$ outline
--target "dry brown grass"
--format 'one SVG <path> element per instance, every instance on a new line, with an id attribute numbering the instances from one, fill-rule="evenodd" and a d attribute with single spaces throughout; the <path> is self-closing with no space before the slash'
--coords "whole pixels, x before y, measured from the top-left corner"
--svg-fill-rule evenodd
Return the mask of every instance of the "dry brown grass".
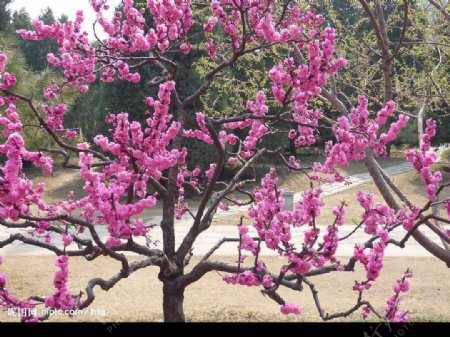
<path id="1" fill-rule="evenodd" d="M 329 224 L 334 221 L 334 217 L 331 212 L 333 207 L 340 205 L 343 201 L 348 205 L 347 212 L 347 223 L 350 224 L 354 221 L 358 222 L 363 212 L 356 199 L 356 193 L 360 190 L 374 194 L 374 198 L 376 202 L 384 202 L 377 188 L 373 182 L 369 182 L 323 198 L 325 204 L 321 210 L 321 214 L 317 221 L 318 224 Z M 424 205 L 427 201 L 424 185 L 419 174 L 414 171 L 410 171 L 405 173 L 400 174 L 390 177 L 393 181 L 403 192 L 412 203 L 419 206 Z M 309 188 L 309 180 L 300 174 L 296 174 L 286 183 L 280 187 L 292 191 L 301 191 Z M 214 219 L 214 224 L 224 224 L 235 225 L 239 222 L 242 215 L 246 221 L 250 221 L 245 211 L 241 213 Z M 440 196 L 442 200 L 450 197 L 450 189 L 443 190 Z M 441 183 L 450 183 L 450 177 L 446 176 Z M 442 167 L 441 165 L 435 165 L 434 168 L 438 169 Z M 439 209 L 443 211 L 443 205 Z M 398 198 L 396 199 L 402 204 Z"/>
<path id="2" fill-rule="evenodd" d="M 59 200 L 67 198 L 69 192 L 73 191 L 76 198 L 82 198 L 85 194 L 83 187 L 84 183 L 77 170 L 59 168 L 55 168 L 52 176 L 44 176 L 40 169 L 29 169 L 26 174 L 36 184 L 41 182 L 45 183 L 46 189 L 45 188 L 44 198 L 49 204 Z M 287 190 L 297 191 L 309 188 L 309 181 L 304 174 L 298 173 L 292 173 L 284 169 L 280 177 L 281 187 Z M 339 169 L 346 174 L 349 175 L 365 172 L 366 170 L 362 162 L 351 162 L 348 168 Z M 379 158 L 379 162 L 382 167 L 389 167 L 404 162 L 402 158 Z M 158 203 L 154 209 L 147 212 L 146 216 L 156 215 L 161 211 L 161 203 Z M 199 203 L 199 198 L 190 198 L 189 203 L 194 209 Z M 312 161 L 324 161 L 323 157 L 313 157 Z"/>
<path id="3" fill-rule="evenodd" d="M 267 297 L 263 297 L 258 288 L 227 285 L 217 273 L 211 272 L 198 282 L 187 288 L 185 295 L 185 313 L 189 321 L 316 321 L 320 320 L 308 287 L 302 292 L 295 292 L 282 289 L 279 293 L 289 302 L 300 304 L 303 310 L 302 316 L 284 316 L 279 313 L 279 306 Z M 450 321 L 450 289 L 448 285 L 449 271 L 442 262 L 432 258 L 398 258 L 386 257 L 382 276 L 365 296 L 382 312 L 387 298 L 392 294 L 391 284 L 408 268 L 412 268 L 415 275 L 411 282 L 411 291 L 406 295 L 402 306 L 410 311 L 413 320 L 427 321 L 431 320 Z M 93 315 L 89 310 L 86 315 L 70 318 L 62 316 L 54 317 L 51 321 L 162 321 L 162 297 L 161 284 L 157 279 L 158 270 L 154 268 L 146 268 L 123 280 L 108 292 L 96 289 L 96 299 L 91 308 L 95 310 L 104 311 L 106 316 Z M 53 257 L 36 256 L 32 257 L 5 257 L 5 263 L 0 268 L 0 272 L 6 272 L 8 276 L 8 288 L 20 297 L 25 297 L 33 294 L 50 295 L 52 291 L 52 276 L 56 268 L 53 264 Z M 330 313 L 350 308 L 355 302 L 357 296 L 351 288 L 355 280 L 364 278 L 364 271 L 359 264 L 354 273 L 341 272 L 314 278 L 324 309 Z M 70 287 L 74 293 L 83 289 L 89 279 L 95 276 L 107 278 L 111 276 L 121 268 L 118 262 L 108 258 L 99 258 L 91 263 L 78 258 L 70 258 Z M 274 257 L 264 259 L 268 267 L 276 271 L 284 260 Z M 362 320 L 360 311 L 347 319 L 353 321 Z M 0 311 L 0 321 L 11 321 L 4 312 Z M 217 257 L 221 261 L 233 263 L 234 259 L 230 257 Z M 194 257 L 192 263 L 199 259 Z"/>
<path id="4" fill-rule="evenodd" d="M 279 315 L 279 307 L 271 300 L 262 296 L 258 289 L 225 284 L 217 273 L 210 273 L 188 288 L 185 295 L 185 312 L 189 321 L 315 321 L 320 320 L 308 289 L 298 292 L 282 290 L 281 294 L 287 301 L 300 304 L 304 311 L 300 317 Z M 404 270 L 411 267 L 416 274 L 411 283 L 411 291 L 405 298 L 404 307 L 409 309 L 413 320 L 428 321 L 433 320 L 450 321 L 450 289 L 447 285 L 449 272 L 441 262 L 431 258 L 399 258 L 387 257 L 385 261 L 385 267 L 379 280 L 367 295 L 382 312 L 387 297 L 392 293 L 391 286 Z M 86 316 L 70 318 L 64 317 L 55 317 L 52 321 L 162 321 L 162 297 L 161 284 L 157 279 L 158 270 L 153 267 L 139 272 L 124 280 L 108 292 L 96 289 L 97 298 L 91 308 L 106 312 L 106 317 L 93 315 L 88 311 Z M 33 294 L 50 295 L 52 286 L 52 275 L 56 269 L 50 256 L 17 257 L 8 256 L 0 267 L 0 272 L 6 272 L 8 276 L 8 286 L 12 292 L 23 298 Z M 364 278 L 364 272 L 359 265 L 355 273 L 335 273 L 314 278 L 324 307 L 327 312 L 341 311 L 352 306 L 355 300 L 355 293 L 351 290 L 354 280 Z M 72 258 L 70 266 L 71 276 L 70 285 L 74 292 L 83 290 L 88 280 L 94 277 L 108 278 L 119 270 L 120 266 L 116 261 L 102 257 L 92 262 L 87 262 L 80 258 Z M 359 189 L 375 193 L 375 200 L 382 201 L 373 183 L 368 183 L 326 198 L 321 224 L 331 221 L 330 212 L 332 207 L 344 200 L 349 204 L 348 219 L 359 218 L 361 210 L 354 200 L 355 193 Z M 394 182 L 399 186 L 413 203 L 419 204 L 425 202 L 425 195 L 420 177 L 413 171 L 393 177 Z M 56 171 L 56 179 L 45 178 L 49 188 L 48 201 L 65 196 L 69 190 L 74 188 L 80 190 L 80 182 L 66 171 Z M 283 261 L 277 257 L 264 258 L 270 269 L 278 269 Z M 225 218 L 218 219 L 220 224 L 236 225 L 239 217 L 229 220 Z M 291 177 L 289 184 L 298 184 L 300 190 L 304 181 L 299 178 Z M 0 321 L 10 321 L 5 312 L 0 312 Z M 357 321 L 361 319 L 360 313 L 350 316 L 350 320 Z M 234 262 L 233 257 L 219 257 L 226 262 Z M 442 197 L 450 197 L 449 193 L 445 192 Z M 194 256 L 192 265 L 199 259 Z M 35 179 L 42 181 L 41 176 Z"/>
<path id="5" fill-rule="evenodd" d="M 383 199 L 374 183 L 369 182 L 343 192 L 328 196 L 324 198 L 325 205 L 323 209 L 325 215 L 321 221 L 326 224 L 332 221 L 331 211 L 332 207 L 339 204 L 340 202 L 345 201 L 348 205 L 347 219 L 350 220 L 354 219 L 356 221 L 361 218 L 362 210 L 355 198 L 357 190 L 373 193 L 376 202 L 383 202 Z M 399 187 L 407 198 L 414 204 L 420 206 L 424 205 L 427 201 L 427 199 L 424 185 L 419 174 L 414 171 L 410 171 L 408 172 L 391 177 L 392 181 Z M 442 200 L 450 197 L 450 189 L 444 189 L 440 196 Z M 446 183 L 450 182 L 450 178 L 444 178 L 442 183 Z M 397 200 L 401 205 L 402 203 L 398 197 Z M 443 206 L 439 208 L 443 211 Z M 434 167 L 438 168 L 439 166 Z"/>

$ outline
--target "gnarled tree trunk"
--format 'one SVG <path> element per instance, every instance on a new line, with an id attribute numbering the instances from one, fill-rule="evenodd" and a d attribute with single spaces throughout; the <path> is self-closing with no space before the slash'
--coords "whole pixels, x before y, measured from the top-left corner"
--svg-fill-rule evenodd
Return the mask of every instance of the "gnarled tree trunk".
<path id="1" fill-rule="evenodd" d="M 163 286 L 163 313 L 165 322 L 185 322 L 185 318 L 183 305 L 184 301 L 184 294 L 185 288 L 179 288 L 174 286 L 169 283 L 165 282 Z"/>

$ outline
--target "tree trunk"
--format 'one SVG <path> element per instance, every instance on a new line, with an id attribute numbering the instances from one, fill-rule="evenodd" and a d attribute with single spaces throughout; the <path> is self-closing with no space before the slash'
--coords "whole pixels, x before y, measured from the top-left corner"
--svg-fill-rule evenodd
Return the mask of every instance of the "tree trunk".
<path id="1" fill-rule="evenodd" d="M 371 153 L 369 153 L 365 160 L 365 164 L 378 190 L 387 204 L 387 205 L 395 210 L 399 210 L 400 209 L 399 205 L 390 190 L 387 184 L 377 166 L 376 162 Z M 431 240 L 420 231 L 420 229 L 415 229 L 412 233 L 413 238 L 423 247 L 429 252 L 441 260 L 446 263 L 447 267 L 450 268 L 450 252 L 440 246 Z"/>
<path id="2" fill-rule="evenodd" d="M 295 139 L 290 139 L 289 137 L 289 152 L 290 156 L 292 156 L 296 157 L 297 153 L 297 149 L 295 145 Z M 291 124 L 291 129 L 297 130 L 297 125 L 294 123 Z"/>
<path id="3" fill-rule="evenodd" d="M 423 115 L 424 111 L 421 109 L 420 108 L 417 118 L 418 138 L 418 142 L 419 148 L 422 144 L 422 138 L 424 130 L 423 129 Z"/>
<path id="4" fill-rule="evenodd" d="M 427 107 L 428 106 L 431 94 L 432 85 L 431 81 L 429 81 L 427 87 L 425 95 L 425 98 L 422 105 L 419 110 L 417 117 L 418 136 L 418 140 L 419 148 L 422 144 L 422 138 L 424 131 L 424 123 L 423 123 Z"/>
<path id="5" fill-rule="evenodd" d="M 297 149 L 295 145 L 295 140 L 293 139 L 289 139 L 289 150 L 290 156 L 294 156 L 294 158 L 297 154 Z"/>
<path id="6" fill-rule="evenodd" d="M 184 298 L 184 288 L 176 288 L 172 285 L 164 283 L 163 288 L 163 304 L 164 322 L 185 322 L 185 318 L 183 306 Z"/>
<path id="7" fill-rule="evenodd" d="M 432 214 L 437 217 L 441 216 L 440 215 L 439 207 L 437 205 L 433 205 L 432 208 Z M 436 219 L 435 220 L 435 224 L 441 231 L 445 233 L 445 227 L 443 226 L 441 222 Z M 441 238 L 443 245 L 449 252 L 450 250 L 450 246 L 446 241 Z M 439 195 L 438 198 L 436 201 L 437 202 L 441 201 L 440 200 Z"/>
<path id="8" fill-rule="evenodd" d="M 391 157 L 392 143 L 391 142 L 387 144 L 386 147 L 386 155 L 388 158 L 392 158 Z"/>

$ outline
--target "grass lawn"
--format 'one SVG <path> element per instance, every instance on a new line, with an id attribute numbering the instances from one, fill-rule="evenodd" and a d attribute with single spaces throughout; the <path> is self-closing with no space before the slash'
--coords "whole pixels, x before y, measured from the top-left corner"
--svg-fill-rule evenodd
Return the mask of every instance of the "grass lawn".
<path id="1" fill-rule="evenodd" d="M 49 204 L 67 197 L 70 191 L 74 191 L 76 197 L 79 198 L 85 195 L 83 188 L 84 183 L 77 170 L 56 168 L 52 176 L 43 176 L 39 170 L 32 169 L 28 172 L 28 176 L 32 179 L 34 183 L 44 182 L 46 186 L 46 191 L 44 194 L 44 198 Z M 309 181 L 305 175 L 300 173 L 292 173 L 286 170 L 280 170 L 280 187 L 290 191 L 300 191 L 309 188 Z M 356 190 L 351 189 L 331 197 L 325 198 L 326 202 L 325 211 L 321 221 L 325 222 L 330 221 L 331 218 L 329 210 L 341 200 L 352 201 L 354 194 Z M 351 162 L 350 166 L 341 170 L 349 175 L 365 172 L 365 168 L 363 162 Z M 143 212 L 142 218 L 146 219 L 154 216 L 161 215 L 162 203 L 159 201 L 155 207 Z M 240 215 L 229 216 L 214 220 L 214 224 L 230 224 L 234 225 L 239 221 Z M 379 161 L 382 167 L 387 167 L 399 164 L 405 161 L 401 158 L 380 158 Z M 190 206 L 193 210 L 199 205 L 199 197 L 188 200 Z M 321 158 L 309 156 L 308 161 L 320 160 Z M 352 216 L 360 209 L 352 207 Z M 259 170 L 262 172 L 267 170 Z"/>
<path id="2" fill-rule="evenodd" d="M 82 198 L 85 194 L 83 189 L 84 183 L 81 177 L 78 170 L 72 169 L 66 169 L 57 167 L 59 168 L 54 168 L 52 175 L 48 176 L 44 176 L 40 170 L 34 168 L 26 171 L 28 177 L 33 181 L 34 185 L 43 182 L 46 186 L 44 194 L 44 198 L 47 203 L 52 203 L 62 199 L 66 199 L 70 191 L 74 191 L 76 198 Z"/>
<path id="3" fill-rule="evenodd" d="M 185 311 L 188 321 L 321 321 L 308 287 L 301 292 L 281 289 L 280 294 L 287 302 L 301 305 L 303 311 L 302 315 L 298 316 L 280 314 L 278 304 L 261 294 L 259 288 L 230 285 L 226 284 L 218 273 L 211 272 L 199 281 L 187 288 L 185 295 Z M 407 268 L 411 268 L 414 273 L 410 286 L 410 292 L 406 294 L 401 307 L 409 310 L 413 321 L 450 321 L 450 289 L 447 285 L 449 272 L 443 263 L 434 258 L 400 258 L 386 257 L 381 277 L 364 297 L 372 302 L 383 313 L 386 300 L 393 293 L 392 286 Z M 62 316 L 54 317 L 51 321 L 162 321 L 162 287 L 157 278 L 158 268 L 148 268 L 138 272 L 123 280 L 108 292 L 96 289 L 96 299 L 85 316 L 76 316 L 72 318 Z M 51 256 L 16 257 L 6 256 L 4 264 L 0 268 L 0 272 L 6 272 L 8 276 L 8 287 L 12 293 L 22 297 L 38 294 L 47 296 L 52 294 L 52 281 L 53 273 L 56 269 Z M 362 280 L 366 274 L 359 263 L 355 272 L 339 272 L 312 278 L 316 285 L 324 311 L 331 313 L 348 309 L 355 304 L 357 294 L 351 289 L 355 280 Z M 87 281 L 93 277 L 109 278 L 121 268 L 117 261 L 107 258 L 101 257 L 89 263 L 81 258 L 70 258 L 70 289 L 74 293 L 84 290 Z M 275 257 L 263 258 L 267 266 L 272 270 L 277 270 L 284 261 Z M 361 321 L 361 311 L 350 316 L 347 320 L 354 321 Z M 218 260 L 231 263 L 235 260 L 231 257 L 215 257 Z M 0 321 L 11 321 L 4 311 L 0 311 Z M 197 262 L 199 257 L 194 257 L 191 264 Z M 100 315 L 104 311 L 105 316 Z"/>
<path id="4" fill-rule="evenodd" d="M 375 201 L 384 203 L 384 201 L 379 193 L 377 188 L 373 182 L 369 182 L 356 187 L 324 198 L 325 205 L 323 209 L 324 213 L 323 220 L 319 221 L 327 224 L 334 219 L 331 215 L 331 210 L 333 206 L 338 204 L 342 201 L 345 201 L 348 205 L 347 219 L 350 220 L 354 219 L 358 221 L 362 213 L 362 209 L 357 201 L 355 197 L 358 190 L 373 193 L 375 197 Z M 426 192 L 420 175 L 413 171 L 408 172 L 391 177 L 392 181 L 398 186 L 400 187 L 404 194 L 413 204 L 421 206 L 427 202 Z M 442 191 L 440 196 L 442 200 L 450 197 L 450 190 L 447 188 Z M 442 183 L 446 183 L 450 182 L 450 177 L 444 177 Z M 401 205 L 403 203 L 397 198 L 397 199 Z M 439 209 L 444 210 L 443 205 Z"/>
<path id="5" fill-rule="evenodd" d="M 46 183 L 46 191 L 44 195 L 45 200 L 50 203 L 67 197 L 70 191 L 74 191 L 76 197 L 81 197 L 84 195 L 83 186 L 83 182 L 76 170 L 62 169 L 56 169 L 52 176 L 43 176 L 36 170 L 31 171 L 29 175 L 35 183 L 42 182 Z M 349 223 L 360 218 L 362 210 L 355 199 L 355 195 L 358 190 L 363 190 L 369 192 L 374 193 L 376 201 L 382 202 L 382 199 L 377 190 L 376 186 L 370 182 L 324 198 L 325 205 L 322 209 L 322 213 L 318 221 L 319 224 L 327 224 L 333 221 L 334 218 L 331 212 L 332 208 L 344 201 L 348 204 L 347 221 Z M 423 184 L 419 175 L 414 170 L 406 173 L 400 174 L 392 177 L 394 183 L 401 187 L 404 192 L 413 203 L 419 205 L 423 204 L 426 200 Z M 309 181 L 303 173 L 291 173 L 287 175 L 280 174 L 280 184 L 281 188 L 291 191 L 301 191 L 309 188 Z M 246 210 L 239 214 L 235 214 L 214 219 L 213 224 L 223 224 L 236 225 L 239 221 L 241 215 L 246 215 Z M 365 172 L 365 168 L 362 162 L 352 162 L 350 166 L 343 171 L 347 174 L 354 174 Z M 402 158 L 380 158 L 380 164 L 384 167 L 388 167 L 404 162 Z M 145 211 L 142 215 L 144 219 L 161 214 L 161 201 L 153 208 Z M 198 198 L 188 200 L 191 207 L 195 209 L 199 202 Z M 446 198 L 450 197 L 450 193 L 448 189 L 442 192 L 442 198 Z M 450 177 L 444 177 L 443 182 L 450 182 Z M 438 168 L 441 166 L 437 165 L 434 167 Z"/>
<path id="6" fill-rule="evenodd" d="M 375 197 L 375 202 L 385 202 L 379 193 L 377 188 L 373 182 L 368 182 L 350 189 L 322 198 L 325 203 L 321 210 L 321 214 L 317 220 L 317 224 L 330 224 L 335 220 L 331 210 L 335 206 L 340 205 L 343 200 L 348 205 L 347 212 L 347 223 L 350 224 L 354 221 L 358 222 L 361 216 L 363 211 L 356 199 L 356 193 L 360 190 L 367 192 L 373 193 Z M 421 206 L 427 202 L 426 194 L 423 183 L 419 174 L 414 171 L 410 171 L 390 177 L 396 185 L 400 187 L 409 200 L 414 204 Z M 297 173 L 288 180 L 284 181 L 280 186 L 286 190 L 293 191 L 301 191 L 309 188 L 309 181 L 302 175 Z M 239 222 L 241 215 L 244 215 L 246 220 L 249 221 L 245 211 L 239 214 L 235 214 L 214 219 L 214 224 L 226 224 L 235 225 Z M 441 192 L 441 200 L 450 197 L 450 189 L 448 188 Z M 443 179 L 442 183 L 446 183 L 450 182 L 450 177 L 446 175 Z M 443 212 L 444 208 L 442 204 L 439 209 Z M 443 166 L 435 165 L 436 170 Z"/>

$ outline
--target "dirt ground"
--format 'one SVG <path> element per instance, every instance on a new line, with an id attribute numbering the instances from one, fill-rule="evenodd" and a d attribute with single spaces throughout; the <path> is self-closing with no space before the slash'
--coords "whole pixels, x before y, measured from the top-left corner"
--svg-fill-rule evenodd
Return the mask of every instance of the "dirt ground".
<path id="1" fill-rule="evenodd" d="M 282 289 L 280 293 L 286 301 L 301 305 L 303 312 L 301 316 L 281 315 L 277 304 L 261 294 L 259 288 L 227 285 L 218 273 L 212 272 L 196 283 L 187 288 L 185 295 L 185 311 L 188 321 L 320 321 L 308 287 L 301 292 Z M 450 290 L 449 283 L 450 271 L 443 263 L 432 258 L 388 258 L 380 278 L 364 297 L 369 300 L 382 312 L 387 299 L 392 293 L 392 286 L 407 268 L 411 268 L 415 276 L 411 280 L 410 292 L 406 295 L 402 307 L 408 309 L 413 321 L 450 321 Z M 96 287 L 96 299 L 89 309 L 81 315 L 71 318 L 63 316 L 52 317 L 51 321 L 162 321 L 162 297 L 161 284 L 157 279 L 158 269 L 148 268 L 138 272 L 123 280 L 107 293 Z M 14 257 L 8 256 L 0 268 L 0 272 L 5 272 L 8 276 L 8 288 L 15 294 L 21 297 L 38 294 L 49 296 L 52 291 L 52 276 L 56 268 L 53 264 L 53 257 L 36 256 L 30 257 Z M 365 272 L 359 265 L 355 272 L 339 272 L 314 278 L 324 310 L 330 313 L 350 308 L 356 302 L 356 294 L 351 288 L 355 280 L 363 280 Z M 74 294 L 84 288 L 88 280 L 95 276 L 108 278 L 119 270 L 119 264 L 107 258 L 100 258 L 91 263 L 78 258 L 71 258 L 70 271 L 70 288 Z M 275 270 L 284 262 L 280 258 L 272 257 L 263 259 L 269 268 Z M 6 312 L 0 311 L 0 321 L 13 321 L 18 319 L 9 317 Z M 361 321 L 361 311 L 350 316 L 347 320 Z M 219 257 L 218 260 L 233 262 L 232 257 Z M 194 257 L 192 264 L 199 260 Z"/>

